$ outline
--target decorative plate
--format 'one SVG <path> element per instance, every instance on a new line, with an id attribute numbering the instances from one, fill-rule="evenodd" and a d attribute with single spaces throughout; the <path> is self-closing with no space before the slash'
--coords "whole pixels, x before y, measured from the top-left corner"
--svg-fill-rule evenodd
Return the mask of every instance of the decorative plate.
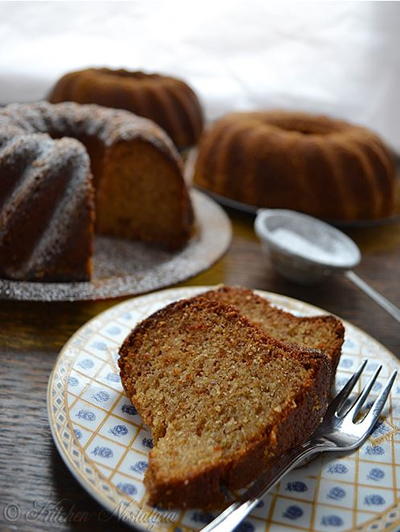
<path id="1" fill-rule="evenodd" d="M 193 276 L 208 268 L 225 253 L 230 243 L 232 233 L 229 219 L 221 207 L 210 198 L 198 191 L 192 190 L 191 195 L 196 216 L 196 226 L 194 234 L 187 246 L 178 252 L 168 252 L 137 242 L 101 236 L 95 236 L 94 267 L 93 279 L 89 282 L 60 283 L 19 282 L 0 279 L 0 299 L 34 301 L 67 301 L 94 300 L 138 294 L 154 290 L 180 282 Z"/>
<path id="2" fill-rule="evenodd" d="M 147 465 L 147 456 L 152 444 L 151 435 L 122 390 L 117 364 L 119 346 L 134 325 L 161 307 L 178 299 L 195 295 L 211 287 L 195 287 L 166 290 L 133 299 L 117 305 L 93 319 L 74 334 L 61 351 L 49 380 L 47 401 L 50 425 L 55 443 L 65 463 L 84 488 L 113 514 L 142 530 L 179 532 L 200 529 L 214 516 L 197 508 L 184 511 L 160 511 L 146 506 L 143 478 Z M 268 531 L 281 532 L 293 530 L 320 531 L 360 530 L 364 531 L 397 530 L 400 525 L 400 386 L 396 384 L 392 392 L 388 413 L 362 448 L 348 456 L 322 456 L 289 474 L 270 492 L 241 526 L 240 530 L 248 532 Z M 336 382 L 341 388 L 363 358 L 371 360 L 365 373 L 369 376 L 380 362 L 385 366 L 372 391 L 376 396 L 392 369 L 399 366 L 398 359 L 379 343 L 349 323 L 345 323 L 346 336 Z M 258 292 L 276 305 L 297 315 L 314 315 L 324 311 L 300 301 L 268 292 Z"/>

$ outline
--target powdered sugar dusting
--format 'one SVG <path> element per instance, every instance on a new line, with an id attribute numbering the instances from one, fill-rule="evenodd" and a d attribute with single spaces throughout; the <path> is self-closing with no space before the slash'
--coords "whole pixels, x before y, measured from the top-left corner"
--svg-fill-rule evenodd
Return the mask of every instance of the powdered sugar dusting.
<path id="1" fill-rule="evenodd" d="M 283 227 L 279 227 L 271 232 L 271 238 L 291 252 L 299 255 L 305 258 L 322 263 L 340 266 L 344 266 L 353 260 L 355 254 L 343 245 L 341 241 L 332 239 L 326 239 L 325 245 L 318 241 L 314 242 L 289 229 Z"/>
<path id="2" fill-rule="evenodd" d="M 94 267 L 94 276 L 90 282 L 68 283 L 53 283 L 21 282 L 0 280 L 0 299 L 35 301 L 67 301 L 92 300 L 138 294 L 154 290 L 180 282 L 199 273 L 210 266 L 221 257 L 228 247 L 231 239 L 231 226 L 227 215 L 214 201 L 198 191 L 192 191 L 191 195 L 196 215 L 197 225 L 195 233 L 186 247 L 179 252 L 171 253 L 155 249 L 142 243 L 97 236 L 95 242 Z"/>

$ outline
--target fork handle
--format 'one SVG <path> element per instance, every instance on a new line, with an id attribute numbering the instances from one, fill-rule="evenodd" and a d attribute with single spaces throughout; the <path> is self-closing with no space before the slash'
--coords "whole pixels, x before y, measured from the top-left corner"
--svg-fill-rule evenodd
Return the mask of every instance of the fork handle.
<path id="1" fill-rule="evenodd" d="M 256 506 L 272 487 L 277 482 L 292 469 L 308 458 L 326 449 L 326 444 L 320 443 L 313 441 L 309 441 L 302 446 L 291 451 L 284 456 L 274 468 L 273 474 L 265 473 L 251 485 L 249 489 L 242 495 L 241 500 L 235 502 L 210 523 L 202 529 L 202 532 L 232 532 Z"/>

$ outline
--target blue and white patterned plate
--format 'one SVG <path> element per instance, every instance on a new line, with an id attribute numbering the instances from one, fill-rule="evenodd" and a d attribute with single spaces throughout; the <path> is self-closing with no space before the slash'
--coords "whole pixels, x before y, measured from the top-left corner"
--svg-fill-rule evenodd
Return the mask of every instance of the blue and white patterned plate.
<path id="1" fill-rule="evenodd" d="M 183 511 L 160 511 L 146 506 L 143 479 L 152 445 L 151 435 L 122 390 L 117 364 L 119 346 L 134 325 L 158 309 L 175 300 L 195 295 L 211 287 L 193 287 L 166 290 L 126 301 L 97 316 L 74 334 L 61 351 L 49 380 L 48 393 L 48 413 L 54 441 L 65 463 L 87 491 L 116 516 L 143 530 L 182 532 L 202 528 L 214 516 L 199 509 Z M 359 451 L 345 457 L 322 456 L 307 465 L 288 474 L 259 505 L 239 529 L 245 532 L 262 531 L 281 532 L 293 530 L 320 531 L 360 530 L 365 531 L 400 530 L 400 384 L 396 384 L 391 396 L 387 415 Z M 399 366 L 397 359 L 384 347 L 365 333 L 346 322 L 346 338 L 337 375 L 337 385 L 341 387 L 363 358 L 370 358 L 367 374 L 371 374 L 379 362 L 384 368 L 372 391 L 376 396 L 392 369 Z M 273 293 L 258 292 L 276 305 L 298 315 L 317 315 L 321 310 L 308 304 Z"/>

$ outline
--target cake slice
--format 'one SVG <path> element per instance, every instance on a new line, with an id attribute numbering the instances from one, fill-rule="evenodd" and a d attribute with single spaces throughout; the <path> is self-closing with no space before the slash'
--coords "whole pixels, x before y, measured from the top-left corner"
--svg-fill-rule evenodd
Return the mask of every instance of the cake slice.
<path id="1" fill-rule="evenodd" d="M 328 357 L 322 352 L 284 343 L 268 336 L 233 307 L 200 297 L 171 304 L 150 316 L 134 329 L 121 346 L 119 362 L 121 377 L 125 391 L 152 432 L 154 446 L 150 454 L 145 480 L 150 504 L 166 507 L 205 507 L 216 506 L 224 501 L 224 488 L 240 488 L 256 477 L 281 454 L 307 439 L 319 423 L 326 409 L 331 370 Z"/>
<path id="2" fill-rule="evenodd" d="M 279 340 L 322 351 L 330 358 L 332 370 L 332 383 L 335 378 L 335 374 L 341 354 L 341 349 L 344 339 L 344 328 L 342 322 L 332 315 L 323 315 L 311 317 L 297 317 L 274 306 L 264 298 L 259 296 L 249 289 L 238 287 L 223 286 L 221 288 L 203 293 L 202 297 L 225 304 L 231 305 L 235 307 L 252 322 L 262 328 L 265 333 Z"/>

